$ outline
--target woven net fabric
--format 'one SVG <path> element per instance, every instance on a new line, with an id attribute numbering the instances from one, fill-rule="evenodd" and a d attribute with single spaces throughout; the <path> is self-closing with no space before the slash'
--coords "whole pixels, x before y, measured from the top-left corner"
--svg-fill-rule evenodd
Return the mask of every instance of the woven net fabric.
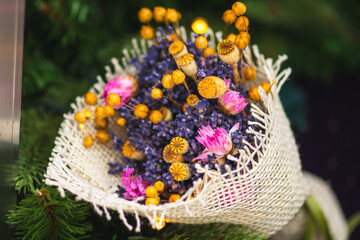
<path id="1" fill-rule="evenodd" d="M 118 211 L 119 217 L 130 230 L 140 231 L 140 216 L 147 217 L 154 228 L 158 216 L 161 223 L 165 218 L 174 222 L 192 224 L 200 224 L 216 222 L 238 224 L 245 226 L 269 236 L 278 231 L 292 219 L 302 206 L 309 193 L 306 188 L 302 173 L 299 155 L 296 143 L 278 95 L 281 88 L 291 72 L 290 68 L 280 71 L 280 64 L 287 59 L 286 55 L 280 56 L 277 61 L 265 58 L 254 45 L 252 51 L 255 56 L 258 83 L 276 81 L 268 95 L 260 86 L 261 106 L 251 104 L 251 111 L 256 121 L 250 122 L 247 132 L 253 136 L 253 143 L 245 142 L 245 148 L 239 149 L 240 157 L 228 156 L 228 161 L 234 161 L 238 164 L 236 170 L 226 167 L 227 173 L 221 174 L 220 169 L 210 169 L 196 165 L 197 171 L 204 174 L 203 179 L 198 179 L 177 202 L 155 206 L 146 206 L 135 201 L 131 201 L 120 198 L 115 192 L 120 181 L 120 177 L 107 174 L 109 162 L 117 161 L 121 162 L 121 154 L 113 150 L 111 143 L 105 144 L 95 143 L 89 148 L 83 147 L 83 138 L 87 136 L 86 132 L 80 129 L 74 118 L 74 113 L 89 107 L 80 96 L 71 106 L 73 111 L 65 115 L 57 137 L 45 178 L 46 184 L 58 187 L 61 194 L 65 195 L 65 189 L 75 194 L 77 198 L 89 202 L 99 214 L 105 214 L 110 221 L 109 209 Z M 107 66 L 105 80 L 98 76 L 98 81 L 89 91 L 98 94 L 99 100 L 106 82 L 119 75 L 129 73 L 136 76 L 136 70 L 129 64 L 131 57 L 136 56 L 141 57 L 146 52 L 150 42 L 138 41 L 134 39 L 133 43 L 134 47 L 131 51 L 125 50 L 121 63 L 116 59 L 112 59 L 113 71 Z M 209 46 L 215 47 L 216 38 L 220 42 L 222 33 L 214 33 L 209 29 Z M 135 216 L 136 226 L 131 226 L 127 221 L 124 213 L 130 213 Z M 110 122 L 110 129 L 117 134 L 122 134 L 114 122 Z M 85 124 L 86 131 L 95 132 L 94 126 Z M 251 51 L 247 48 L 244 53 L 249 59 Z M 184 39 L 186 39 L 186 31 L 181 27 Z M 196 198 L 191 197 L 196 190 Z"/>

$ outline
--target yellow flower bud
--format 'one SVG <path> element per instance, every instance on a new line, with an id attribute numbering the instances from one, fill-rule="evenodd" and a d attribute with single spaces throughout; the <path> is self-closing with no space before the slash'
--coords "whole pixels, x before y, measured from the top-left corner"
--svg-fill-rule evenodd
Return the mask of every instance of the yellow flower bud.
<path id="1" fill-rule="evenodd" d="M 106 118 L 101 118 L 95 117 L 94 121 L 96 129 L 97 128 L 105 128 L 107 124 Z"/>
<path id="2" fill-rule="evenodd" d="M 114 117 L 115 116 L 115 112 L 114 108 L 108 105 L 105 106 L 107 112 L 107 116 L 110 117 Z"/>
<path id="3" fill-rule="evenodd" d="M 139 104 L 135 106 L 134 113 L 136 117 L 141 118 L 146 118 L 149 112 L 149 108 L 145 105 L 143 104 Z"/>
<path id="4" fill-rule="evenodd" d="M 246 8 L 245 4 L 244 4 L 241 2 L 235 2 L 232 6 L 232 11 L 238 16 L 242 15 L 246 12 Z"/>
<path id="5" fill-rule="evenodd" d="M 207 40 L 206 37 L 202 36 L 198 36 L 195 41 L 195 47 L 199 49 L 204 49 L 206 48 L 208 43 L 207 44 Z"/>
<path id="6" fill-rule="evenodd" d="M 86 112 L 80 112 L 76 113 L 74 117 L 77 122 L 80 123 L 84 123 L 88 120 L 88 116 L 87 116 Z"/>
<path id="7" fill-rule="evenodd" d="M 172 89 L 174 86 L 174 82 L 171 75 L 169 74 L 167 74 L 163 76 L 162 80 L 162 84 L 164 88 L 168 89 Z"/>
<path id="8" fill-rule="evenodd" d="M 159 203 L 159 198 L 158 197 L 156 198 L 146 198 L 145 203 L 145 205 L 158 205 Z"/>
<path id="9" fill-rule="evenodd" d="M 106 108 L 103 106 L 98 106 L 97 108 L 96 106 L 95 112 L 95 116 L 99 118 L 104 118 L 108 116 Z"/>
<path id="10" fill-rule="evenodd" d="M 162 93 L 161 89 L 157 88 L 155 88 L 151 90 L 151 94 L 154 99 L 161 99 L 163 96 L 163 91 Z"/>
<path id="11" fill-rule="evenodd" d="M 158 192 L 162 192 L 164 189 L 164 183 L 162 181 L 159 181 L 155 182 L 154 186 Z"/>
<path id="12" fill-rule="evenodd" d="M 258 92 L 258 87 L 252 87 L 251 89 L 250 87 L 248 94 L 250 99 L 255 101 L 259 101 L 260 99 L 260 94 Z"/>
<path id="13" fill-rule="evenodd" d="M 108 95 L 106 99 L 106 100 L 109 106 L 110 105 L 111 107 L 115 107 L 119 105 L 121 101 L 121 100 L 120 96 L 115 93 L 112 93 Z"/>
<path id="14" fill-rule="evenodd" d="M 169 203 L 171 203 L 175 202 L 180 199 L 180 195 L 178 194 L 172 194 L 169 199 Z"/>
<path id="15" fill-rule="evenodd" d="M 154 7 L 153 14 L 155 22 L 160 23 L 164 22 L 166 13 L 166 9 L 164 7 L 158 6 L 159 7 Z"/>
<path id="16" fill-rule="evenodd" d="M 118 118 L 116 121 L 117 125 L 120 126 L 125 126 L 126 122 L 126 119 L 124 118 Z"/>
<path id="17" fill-rule="evenodd" d="M 235 44 L 237 48 L 241 50 L 246 48 L 249 43 L 249 39 L 246 35 L 242 34 L 240 34 L 236 37 L 235 42 Z"/>
<path id="18" fill-rule="evenodd" d="M 235 22 L 236 18 L 236 17 L 235 13 L 231 10 L 227 10 L 223 13 L 222 20 L 226 23 L 224 24 L 230 25 Z"/>
<path id="19" fill-rule="evenodd" d="M 206 58 L 210 56 L 215 57 L 215 50 L 213 48 L 209 47 L 205 48 L 203 52 L 203 56 Z"/>
<path id="20" fill-rule="evenodd" d="M 251 80 L 255 80 L 256 76 L 256 70 L 252 67 L 246 67 L 245 70 L 245 78 Z"/>
<path id="21" fill-rule="evenodd" d="M 86 137 L 85 137 L 83 142 L 85 147 L 89 147 L 93 144 L 94 140 L 92 137 L 93 136 L 88 136 Z"/>
<path id="22" fill-rule="evenodd" d="M 150 26 L 146 25 L 143 25 L 141 28 L 140 33 L 141 37 L 146 40 L 150 40 L 150 39 L 154 38 L 155 33 L 154 29 Z"/>
<path id="23" fill-rule="evenodd" d="M 236 35 L 234 33 L 230 33 L 227 37 L 226 40 L 231 40 L 229 41 L 235 42 Z"/>
<path id="24" fill-rule="evenodd" d="M 95 93 L 89 92 L 87 94 L 86 92 L 84 99 L 85 97 L 85 103 L 89 105 L 95 105 L 97 102 L 97 97 Z"/>
<path id="25" fill-rule="evenodd" d="M 269 93 L 271 89 L 270 90 L 271 86 L 269 82 L 262 82 L 260 85 L 265 91 L 267 94 Z"/>
<path id="26" fill-rule="evenodd" d="M 235 27 L 240 31 L 247 31 L 248 29 L 249 23 L 249 19 L 245 16 L 242 16 L 238 17 L 235 23 Z"/>
<path id="27" fill-rule="evenodd" d="M 106 130 L 102 129 L 101 129 L 97 131 L 96 134 L 96 138 L 99 142 L 104 143 L 106 143 L 109 139 L 110 136 Z"/>
<path id="28" fill-rule="evenodd" d="M 181 14 L 174 9 L 169 8 L 168 10 L 167 8 L 167 11 L 165 15 L 165 22 L 170 23 L 174 23 L 179 21 L 181 17 Z"/>
<path id="29" fill-rule="evenodd" d="M 158 196 L 157 190 L 156 187 L 152 186 L 148 186 L 146 189 L 146 197 L 151 198 L 157 198 Z"/>
<path id="30" fill-rule="evenodd" d="M 159 121 L 163 120 L 163 116 L 161 112 L 158 110 L 152 110 L 149 115 L 149 120 L 154 124 L 158 124 L 159 122 Z"/>
<path id="31" fill-rule="evenodd" d="M 152 13 L 150 9 L 148 8 L 141 8 L 138 13 L 138 18 L 140 22 L 145 23 L 149 23 L 151 21 L 152 17 Z"/>
<path id="32" fill-rule="evenodd" d="M 172 78 L 175 85 L 178 85 L 184 82 L 186 77 L 186 75 L 180 70 L 174 70 L 171 75 Z"/>

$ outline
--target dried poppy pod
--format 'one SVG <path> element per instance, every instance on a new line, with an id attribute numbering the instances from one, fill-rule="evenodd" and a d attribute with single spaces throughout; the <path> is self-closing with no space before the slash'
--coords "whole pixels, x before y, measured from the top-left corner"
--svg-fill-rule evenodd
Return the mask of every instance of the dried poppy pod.
<path id="1" fill-rule="evenodd" d="M 239 17 L 238 17 L 235 23 L 235 27 L 240 31 L 247 31 L 249 26 L 249 19 L 245 16 L 241 16 Z"/>
<path id="2" fill-rule="evenodd" d="M 188 141 L 183 138 L 179 137 L 176 137 L 171 140 L 170 144 L 169 144 L 172 151 L 177 154 L 184 154 L 188 151 L 189 147 L 189 145 Z"/>
<path id="3" fill-rule="evenodd" d="M 188 53 L 187 47 L 185 45 L 182 41 L 175 41 L 170 45 L 168 49 L 170 54 L 172 54 L 172 55 L 175 59 L 176 60 L 183 56 L 184 54 Z"/>
<path id="4" fill-rule="evenodd" d="M 130 145 L 130 142 L 128 141 L 126 141 L 124 145 L 122 147 L 122 152 L 124 156 L 130 159 L 135 160 L 143 160 L 145 156 L 143 151 L 136 151 L 136 150 L 135 146 Z"/>
<path id="5" fill-rule="evenodd" d="M 236 85 L 237 86 L 238 86 L 240 79 L 240 75 L 238 69 L 238 62 L 240 59 L 240 52 L 239 50 L 235 45 L 233 41 L 225 39 L 218 44 L 217 48 L 219 57 L 221 61 L 230 65 L 231 65 L 232 70 L 234 73 L 234 81 Z"/>
<path id="6" fill-rule="evenodd" d="M 193 54 L 189 53 L 187 53 L 185 54 L 177 60 L 177 63 L 183 72 L 188 76 L 196 80 L 197 68 Z"/>
<path id="7" fill-rule="evenodd" d="M 173 118 L 173 116 L 171 110 L 163 106 L 161 107 L 160 107 L 159 111 L 161 112 L 163 116 L 163 120 L 164 122 L 168 122 L 172 120 Z"/>
<path id="8" fill-rule="evenodd" d="M 178 163 L 173 163 L 169 168 L 169 170 L 173 177 L 175 181 L 184 181 L 190 179 L 191 175 L 188 164 L 182 163 L 176 162 Z"/>
<path id="9" fill-rule="evenodd" d="M 234 42 L 230 40 L 226 40 L 226 39 L 218 43 L 217 48 L 218 53 L 221 61 L 228 64 L 232 65 L 233 64 L 237 64 L 237 63 L 240 59 L 240 53 L 238 49 L 235 46 Z"/>
<path id="10" fill-rule="evenodd" d="M 175 85 L 177 85 L 181 84 L 185 81 L 186 75 L 180 70 L 174 70 L 171 75 L 172 78 Z"/>
<path id="11" fill-rule="evenodd" d="M 183 156 L 181 154 L 177 154 L 172 151 L 170 145 L 166 145 L 164 149 L 163 150 L 163 157 L 164 161 L 169 162 L 167 163 L 183 162 Z"/>
<path id="12" fill-rule="evenodd" d="M 208 99 L 216 99 L 223 95 L 226 92 L 227 88 L 225 82 L 221 79 L 217 77 L 213 76 L 211 76 L 204 78 L 198 85 L 198 91 L 201 96 Z"/>

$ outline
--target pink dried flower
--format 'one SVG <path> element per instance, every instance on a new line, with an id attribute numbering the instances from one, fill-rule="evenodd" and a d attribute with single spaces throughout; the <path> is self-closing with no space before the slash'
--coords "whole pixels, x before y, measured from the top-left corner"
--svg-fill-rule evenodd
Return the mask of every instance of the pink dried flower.
<path id="1" fill-rule="evenodd" d="M 137 94 L 138 88 L 137 81 L 133 76 L 127 75 L 122 75 L 124 76 L 120 76 L 113 79 L 107 83 L 104 89 L 103 96 L 104 101 L 106 102 L 106 99 L 109 94 L 114 93 L 120 96 L 121 98 L 121 102 L 117 107 L 116 105 L 115 109 L 119 109 L 123 105 L 122 103 L 126 103 L 131 100 L 131 98 L 135 96 Z"/>
<path id="2" fill-rule="evenodd" d="M 146 191 L 146 189 L 150 184 L 149 182 L 145 181 L 143 181 L 141 176 L 137 175 L 131 176 L 131 175 L 134 171 L 134 169 L 130 168 L 126 168 L 125 170 L 125 174 L 121 174 L 121 183 L 126 192 L 124 194 L 124 198 L 126 199 L 133 200 L 137 198 L 137 197 L 144 196 Z"/>
<path id="3" fill-rule="evenodd" d="M 195 137 L 200 143 L 204 145 L 205 149 L 201 154 L 193 160 L 199 159 L 203 161 L 207 160 L 207 156 L 211 154 L 215 154 L 217 158 L 221 158 L 230 152 L 232 148 L 231 134 L 239 128 L 239 123 L 236 123 L 231 129 L 228 134 L 225 129 L 220 127 L 213 130 L 210 125 L 206 126 L 201 126 L 203 127 L 197 131 L 200 136 Z"/>
<path id="4" fill-rule="evenodd" d="M 239 95 L 241 94 L 235 91 L 230 91 L 219 97 L 218 101 L 222 110 L 227 114 L 231 115 L 235 115 L 241 112 L 247 105 L 248 104 L 243 96 Z"/>

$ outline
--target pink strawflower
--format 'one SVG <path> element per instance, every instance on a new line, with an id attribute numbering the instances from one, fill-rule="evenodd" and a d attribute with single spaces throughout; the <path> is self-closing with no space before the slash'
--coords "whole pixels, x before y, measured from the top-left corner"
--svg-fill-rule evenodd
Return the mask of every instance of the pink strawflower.
<path id="1" fill-rule="evenodd" d="M 221 158 L 230 152 L 232 148 L 231 134 L 239 128 L 239 123 L 236 123 L 231 129 L 228 134 L 225 129 L 220 127 L 213 130 L 210 125 L 206 126 L 203 125 L 198 131 L 199 136 L 195 137 L 199 142 L 204 145 L 205 149 L 201 154 L 193 160 L 199 159 L 202 161 L 207 161 L 208 155 L 215 154 L 217 158 Z"/>
<path id="2" fill-rule="evenodd" d="M 219 97 L 218 101 L 222 110 L 227 114 L 234 115 L 235 115 L 241 112 L 247 105 L 248 104 L 243 96 L 239 95 L 241 94 L 235 91 L 230 91 Z"/>
<path id="3" fill-rule="evenodd" d="M 150 183 L 146 181 L 143 181 L 141 176 L 137 175 L 131 176 L 131 175 L 134 171 L 134 169 L 130 168 L 126 168 L 125 170 L 125 174 L 121 174 L 121 183 L 126 192 L 124 194 L 124 198 L 126 199 L 133 200 L 137 198 L 137 197 L 144 196 L 146 191 L 146 187 L 150 186 Z"/>
<path id="4" fill-rule="evenodd" d="M 137 94 L 138 88 L 137 82 L 135 78 L 133 76 L 127 75 L 123 75 L 113 79 L 107 83 L 104 89 L 103 96 L 104 101 L 106 102 L 106 99 L 109 94 L 114 93 L 120 96 L 121 98 L 121 102 L 115 109 L 119 109 L 123 105 L 122 103 L 126 103 L 131 100 L 131 98 L 135 96 Z"/>

